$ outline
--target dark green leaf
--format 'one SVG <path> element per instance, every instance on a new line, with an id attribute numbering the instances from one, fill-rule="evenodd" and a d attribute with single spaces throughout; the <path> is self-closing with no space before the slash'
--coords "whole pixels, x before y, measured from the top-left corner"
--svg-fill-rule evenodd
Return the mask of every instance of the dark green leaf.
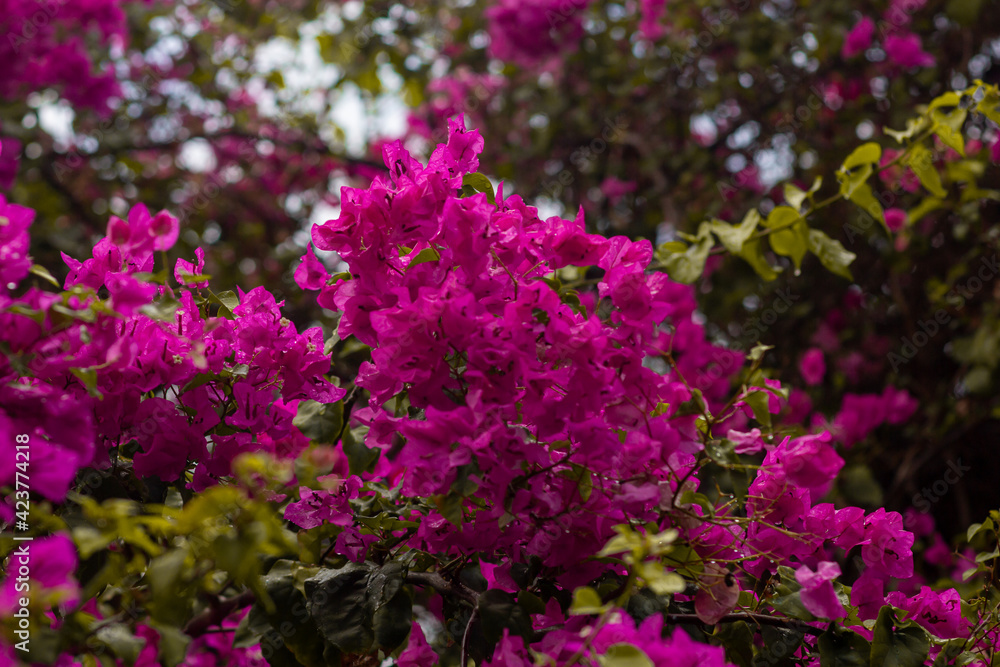
<path id="1" fill-rule="evenodd" d="M 725 649 L 727 659 L 740 667 L 752 667 L 753 657 L 753 642 L 755 633 L 750 628 L 746 622 L 741 621 L 734 623 L 726 623 L 718 625 L 711 638 L 713 644 L 721 646 Z"/>
<path id="2" fill-rule="evenodd" d="M 358 437 L 360 433 L 356 433 L 357 429 L 345 429 L 342 435 L 341 445 L 348 460 L 351 475 L 359 475 L 363 472 L 369 472 L 378 460 L 381 450 L 367 447 L 363 442 L 363 437 Z M 368 427 L 361 427 L 366 431 Z"/>
<path id="3" fill-rule="evenodd" d="M 922 628 L 913 626 L 904 628 L 895 628 L 896 621 L 892 608 L 884 605 L 880 610 L 874 629 L 873 640 L 871 646 L 871 667 L 922 667 L 927 658 L 930 644 L 928 635 Z"/>
<path id="4" fill-rule="evenodd" d="M 533 630 L 531 620 L 523 608 L 518 605 L 511 594 L 498 589 L 490 589 L 480 595 L 478 607 L 485 639 L 491 647 L 500 641 L 505 628 L 512 634 L 518 635 L 530 642 Z"/>
<path id="5" fill-rule="evenodd" d="M 323 444 L 335 444 L 335 440 L 341 432 L 343 421 L 343 402 L 325 404 L 310 400 L 304 400 L 299 403 L 296 416 L 293 420 L 293 424 L 307 437 L 312 441 Z"/>
<path id="6" fill-rule="evenodd" d="M 158 655 L 160 662 L 168 667 L 175 667 L 184 661 L 191 638 L 177 627 L 161 623 L 151 622 L 150 626 L 159 633 Z"/>
<path id="7" fill-rule="evenodd" d="M 868 667 L 870 658 L 871 646 L 868 641 L 853 631 L 840 628 L 832 628 L 819 637 L 818 644 L 820 655 L 821 667 Z"/>
<path id="8" fill-rule="evenodd" d="M 486 193 L 488 201 L 492 204 L 495 204 L 495 193 L 491 182 L 488 177 L 480 173 L 472 173 L 463 176 L 463 186 L 468 186 L 477 192 Z"/>
<path id="9" fill-rule="evenodd" d="M 137 659 L 146 642 L 143 638 L 135 636 L 124 623 L 116 623 L 99 628 L 96 633 L 96 638 L 104 644 L 128 665 L 133 665 Z"/>
<path id="10" fill-rule="evenodd" d="M 308 611 L 314 620 L 319 631 L 325 639 L 345 653 L 369 652 L 375 640 L 369 606 L 367 602 L 367 586 L 370 572 L 367 568 L 351 564 L 340 570 L 324 570 L 318 575 L 305 581 L 305 585 L 308 598 Z"/>

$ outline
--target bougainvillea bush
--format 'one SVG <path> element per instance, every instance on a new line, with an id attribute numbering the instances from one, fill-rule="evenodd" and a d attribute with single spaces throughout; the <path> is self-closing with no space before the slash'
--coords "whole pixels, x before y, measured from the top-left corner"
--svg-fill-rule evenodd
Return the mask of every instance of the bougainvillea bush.
<path id="1" fill-rule="evenodd" d="M 214 292 L 202 271 L 203 255 L 164 263 L 180 232 L 176 217 L 135 205 L 125 219 L 113 217 L 89 258 L 63 257 L 69 273 L 60 290 L 21 283 L 55 281 L 26 255 L 33 211 L 3 202 L 3 422 L 6 443 L 4 520 L 14 528 L 2 598 L 6 659 L 49 664 L 357 664 L 628 665 L 805 663 L 882 665 L 990 661 L 998 638 L 990 552 L 971 574 L 984 588 L 966 597 L 915 573 L 915 535 L 898 512 L 837 505 L 825 500 L 845 461 L 838 453 L 879 423 L 858 423 L 846 405 L 842 424 L 780 431 L 770 427 L 790 396 L 787 387 L 761 370 L 763 347 L 736 354 L 707 343 L 691 289 L 659 269 L 651 242 L 588 234 L 581 219 L 539 218 L 537 210 L 478 173 L 483 138 L 454 120 L 448 140 L 421 164 L 397 142 L 383 148 L 386 172 L 365 189 L 344 189 L 340 216 L 313 229 L 313 244 L 342 258 L 345 270 L 331 275 L 310 249 L 295 273 L 296 283 L 340 317 L 337 329 L 326 341 L 319 327 L 299 332 L 266 289 Z M 340 338 L 365 351 L 356 378 L 332 382 L 330 351 Z M 900 424 L 919 407 L 905 392 L 886 389 L 879 419 Z M 996 538 L 989 522 L 969 535 Z"/>
<path id="2" fill-rule="evenodd" d="M 868 92 L 836 87 L 844 114 L 799 117 L 793 134 L 815 138 L 814 173 L 770 188 L 743 170 L 738 189 L 706 185 L 721 170 L 696 163 L 674 199 L 656 161 L 668 154 L 728 158 L 745 149 L 690 135 L 691 104 L 714 106 L 711 55 L 758 77 L 762 46 L 741 32 L 735 52 L 722 29 L 682 56 L 691 17 L 719 9 L 692 3 L 497 2 L 387 8 L 399 32 L 349 27 L 378 8 L 343 2 L 340 41 L 321 32 L 316 44 L 342 66 L 341 79 L 380 88 L 374 68 L 413 70 L 435 60 L 444 73 L 428 84 L 416 73 L 404 90 L 419 97 L 403 139 L 369 141 L 372 157 L 333 156 L 315 118 L 266 116 L 261 108 L 283 78 L 244 57 L 265 35 L 304 40 L 323 3 L 38 3 L 3 0 L 11 66 L 0 77 L 0 291 L 0 664 L 81 665 L 466 666 L 996 666 L 1000 634 L 1000 510 L 965 521 L 934 521 L 953 490 L 985 476 L 966 459 L 952 456 L 919 494 L 900 503 L 880 494 L 886 477 L 911 475 L 998 414 L 966 398 L 991 388 L 997 353 L 993 281 L 1000 89 L 987 78 L 933 75 L 958 57 L 936 43 L 958 32 L 986 41 L 994 15 L 973 26 L 962 3 L 893 2 L 810 32 L 770 3 L 751 19 L 794 31 L 774 38 L 853 63 Z M 567 89 L 541 117 L 636 67 L 627 87 L 587 101 L 613 108 L 664 80 L 703 96 L 676 100 L 680 129 L 632 124 L 612 114 L 588 140 L 587 176 L 558 170 L 576 145 L 527 136 L 549 126 L 528 113 L 531 87 Z M 944 330 L 959 370 L 927 388 L 916 370 Z M 91 135 L 59 139 L 34 130 L 48 108 L 72 108 Z M 934 254 L 946 278 L 927 277 L 929 316 L 905 296 Z M 917 424 L 949 431 L 927 448 L 890 449 Z M 749 284 L 759 290 L 752 319 L 722 307 Z M 519 113 L 495 117 L 452 102 L 469 95 L 500 108 L 515 99 Z M 894 97 L 891 116 L 863 105 L 911 82 L 912 100 Z M 875 136 L 826 130 L 870 117 L 888 123 Z M 214 160 L 197 168 L 179 155 L 189 139 L 200 139 Z M 610 145 L 638 131 L 647 156 L 637 161 Z M 899 344 L 876 332 L 884 317 L 909 322 Z M 665 237 L 646 239 L 654 199 L 663 206 Z M 711 114 L 720 137 L 738 127 L 720 102 Z M 338 207 L 332 218 L 295 230 L 321 202 Z M 535 205 L 569 198 L 569 215 L 543 215 Z M 876 466 L 880 444 L 903 464 L 888 473 Z M 596 121 L 566 111 L 566 137 Z M 611 170 L 582 197 L 596 159 Z M 603 200 L 635 223 L 615 224 Z M 690 226 L 666 214 L 681 201 Z"/>

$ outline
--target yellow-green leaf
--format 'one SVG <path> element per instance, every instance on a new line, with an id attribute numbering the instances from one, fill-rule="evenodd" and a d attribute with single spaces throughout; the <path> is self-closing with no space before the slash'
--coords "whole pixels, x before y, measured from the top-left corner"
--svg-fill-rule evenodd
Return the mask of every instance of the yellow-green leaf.
<path id="1" fill-rule="evenodd" d="M 778 230 L 770 235 L 769 242 L 772 249 L 777 254 L 790 257 L 797 268 L 801 267 L 801 262 L 808 249 L 808 227 L 797 210 L 787 206 L 779 206 L 772 210 L 764 224 L 769 228 Z"/>
<path id="2" fill-rule="evenodd" d="M 600 614 L 607 610 L 611 606 L 603 604 L 599 595 L 596 590 L 590 587 L 581 587 L 574 590 L 572 603 L 568 611 L 569 615 L 581 615 Z"/>
<path id="3" fill-rule="evenodd" d="M 881 147 L 876 142 L 868 142 L 856 148 L 844 161 L 842 167 L 848 171 L 862 165 L 878 163 L 881 157 L 882 151 Z"/>
<path id="4" fill-rule="evenodd" d="M 932 152 L 921 144 L 917 144 L 912 149 L 904 163 L 914 172 L 924 187 L 936 197 L 946 197 L 946 192 L 942 185 L 940 175 L 934 165 L 934 158 Z"/>
<path id="5" fill-rule="evenodd" d="M 57 280 L 52 275 L 46 267 L 37 264 L 30 267 L 30 272 L 52 284 L 57 288 L 61 286 Z"/>
<path id="6" fill-rule="evenodd" d="M 778 275 L 777 271 L 770 265 L 764 256 L 760 239 L 752 239 L 745 243 L 738 255 L 750 264 L 751 266 L 762 279 L 769 281 L 776 279 Z"/>
<path id="7" fill-rule="evenodd" d="M 818 257 L 823 266 L 832 272 L 853 281 L 849 266 L 856 258 L 856 254 L 846 250 L 840 242 L 827 236 L 824 232 L 814 229 L 810 229 L 808 235 L 808 242 L 809 250 Z"/>
<path id="8" fill-rule="evenodd" d="M 755 231 L 761 219 L 759 212 L 755 209 L 750 209 L 739 225 L 731 225 L 721 220 L 713 219 L 709 224 L 709 228 L 719 239 L 722 244 L 730 253 L 737 254 L 742 250 L 743 245 Z"/>

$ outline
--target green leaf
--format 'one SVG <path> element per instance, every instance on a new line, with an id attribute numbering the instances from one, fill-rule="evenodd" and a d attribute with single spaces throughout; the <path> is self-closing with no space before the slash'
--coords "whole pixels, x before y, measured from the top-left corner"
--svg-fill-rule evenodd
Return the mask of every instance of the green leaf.
<path id="1" fill-rule="evenodd" d="M 907 121 L 907 129 L 904 131 L 898 131 L 887 128 L 883 128 L 884 133 L 892 137 L 898 142 L 902 144 L 911 139 L 928 127 L 929 122 L 926 117 L 922 116 L 918 118 L 912 118 Z"/>
<path id="2" fill-rule="evenodd" d="M 929 112 L 942 107 L 954 107 L 959 105 L 961 101 L 961 94 L 954 91 L 949 91 L 935 98 L 929 105 L 927 110 Z"/>
<path id="3" fill-rule="evenodd" d="M 870 667 L 922 667 L 927 658 L 930 644 L 929 638 L 925 630 L 917 626 L 893 629 L 896 621 L 892 608 L 884 605 L 880 611 L 875 625 L 871 647 Z"/>
<path id="4" fill-rule="evenodd" d="M 505 591 L 497 589 L 490 589 L 480 595 L 478 603 L 479 614 L 482 621 L 482 628 L 485 639 L 492 646 L 498 643 L 502 637 L 504 628 L 529 642 L 533 633 L 533 628 L 530 616 L 516 602 L 513 596 Z"/>
<path id="5" fill-rule="evenodd" d="M 598 660 L 601 667 L 654 667 L 654 663 L 642 650 L 632 644 L 622 643 L 617 643 L 609 646 L 605 654 L 598 656 Z"/>
<path id="6" fill-rule="evenodd" d="M 672 280 L 686 284 L 690 284 L 694 282 L 702 275 L 706 261 L 713 245 L 713 240 L 708 223 L 703 223 L 699 229 L 698 240 L 683 253 L 670 253 L 664 250 L 663 246 L 659 247 L 657 255 L 663 265 L 663 269 Z"/>
<path id="7" fill-rule="evenodd" d="M 113 651 L 116 656 L 120 658 L 128 665 L 134 664 L 146 643 L 145 639 L 135 636 L 124 623 L 115 623 L 98 629 L 95 637 Z"/>
<path id="8" fill-rule="evenodd" d="M 296 584 L 296 575 L 305 569 L 295 561 L 279 560 L 262 579 L 265 593 L 273 605 L 269 611 L 259 600 L 249 612 L 258 616 L 250 622 L 259 629 L 263 624 L 264 618 L 271 628 L 280 630 L 278 646 L 284 646 L 297 663 L 309 667 L 323 667 L 326 663 L 323 656 L 328 647 L 318 627 L 318 619 L 311 606 L 311 602 Z M 330 602 L 316 605 L 327 609 L 337 606 L 340 599 L 331 597 Z M 296 622 L 289 625 L 289 611 Z"/>
<path id="9" fill-rule="evenodd" d="M 715 512 L 715 508 L 712 502 L 705 494 L 692 491 L 684 491 L 678 501 L 680 505 L 698 504 L 705 512 L 709 516 L 714 516 Z"/>
<path id="10" fill-rule="evenodd" d="M 714 218 L 709 224 L 709 228 L 718 238 L 727 251 L 733 254 L 739 254 L 742 250 L 744 244 L 756 230 L 761 218 L 759 212 L 755 209 L 750 209 L 741 223 L 735 226 Z"/>
<path id="11" fill-rule="evenodd" d="M 878 143 L 872 142 L 867 142 L 854 150 L 844 161 L 842 167 L 848 171 L 862 165 L 871 165 L 879 162 L 882 154 L 882 150 Z"/>
<path id="12" fill-rule="evenodd" d="M 744 399 L 751 409 L 756 420 L 766 427 L 770 428 L 771 424 L 771 414 L 769 408 L 770 394 L 765 391 L 757 390 L 747 394 Z"/>
<path id="13" fill-rule="evenodd" d="M 853 202 L 878 221 L 882 223 L 887 232 L 891 234 L 885 222 L 882 206 L 875 198 L 870 186 L 865 182 L 873 169 L 869 166 L 850 174 L 838 173 L 838 177 L 841 182 L 841 193 L 844 197 Z"/>
<path id="14" fill-rule="evenodd" d="M 752 667 L 753 659 L 753 642 L 755 633 L 746 622 L 740 621 L 733 623 L 725 623 L 717 625 L 710 639 L 713 644 L 724 648 L 727 660 L 739 667 Z"/>
<path id="15" fill-rule="evenodd" d="M 304 400 L 299 403 L 296 416 L 293 420 L 293 425 L 312 441 L 323 444 L 334 444 L 343 427 L 343 402 L 325 404 L 310 400 Z"/>
<path id="16" fill-rule="evenodd" d="M 748 358 L 753 362 L 759 362 L 768 350 L 774 349 L 774 346 L 757 343 L 750 351 L 748 354 Z"/>
<path id="17" fill-rule="evenodd" d="M 975 523 L 970 526 L 967 531 L 967 541 L 971 542 L 975 536 L 984 531 L 989 531 L 994 529 L 993 519 L 988 518 L 982 523 Z"/>
<path id="18" fill-rule="evenodd" d="M 491 182 L 488 177 L 480 173 L 465 174 L 462 179 L 463 186 L 468 186 L 481 193 L 486 193 L 488 201 L 492 204 L 495 204 L 495 193 Z"/>
<path id="19" fill-rule="evenodd" d="M 366 568 L 352 563 L 339 570 L 323 570 L 316 576 L 305 581 L 305 588 L 308 599 L 308 610 L 322 636 L 329 642 L 345 653 L 361 653 L 370 651 L 375 639 L 367 597 L 367 588 L 370 571 Z"/>
<path id="20" fill-rule="evenodd" d="M 451 523 L 456 526 L 461 526 L 464 518 L 464 497 L 451 491 L 450 493 L 433 496 L 433 499 L 440 514 Z"/>
<path id="21" fill-rule="evenodd" d="M 786 183 L 783 188 L 784 198 L 788 205 L 795 209 L 796 211 L 800 211 L 804 202 L 805 202 L 808 197 L 807 193 L 791 183 Z"/>
<path id="22" fill-rule="evenodd" d="M 370 472 L 379 457 L 381 450 L 377 448 L 369 448 L 363 443 L 363 439 L 358 437 L 352 429 L 345 429 L 342 435 L 341 444 L 344 452 L 348 459 L 351 475 L 359 475 L 363 472 Z"/>
<path id="23" fill-rule="evenodd" d="M 977 104 L 975 108 L 978 113 L 982 113 L 994 122 L 1000 124 L 1000 94 L 996 86 L 989 85 L 984 87 L 985 93 L 983 97 Z M 978 86 L 982 82 L 977 82 Z"/>
<path id="24" fill-rule="evenodd" d="M 778 274 L 772 266 L 768 263 L 763 254 L 762 245 L 759 239 L 753 239 L 746 242 L 738 255 L 750 264 L 751 266 L 762 279 L 766 281 L 771 281 L 777 278 Z"/>
<path id="25" fill-rule="evenodd" d="M 724 466 L 739 464 L 739 459 L 734 450 L 736 444 L 730 440 L 722 439 L 711 439 L 705 445 L 705 452 L 713 461 Z"/>
<path id="26" fill-rule="evenodd" d="M 192 642 L 191 638 L 177 627 L 152 621 L 148 624 L 160 635 L 158 646 L 158 656 L 161 663 L 167 667 L 175 667 L 185 660 L 188 646 Z"/>
<path id="27" fill-rule="evenodd" d="M 840 242 L 827 236 L 824 232 L 810 228 L 808 236 L 808 246 L 810 251 L 817 256 L 826 269 L 849 280 L 854 280 L 848 266 L 856 259 L 856 254 L 846 250 Z"/>
<path id="28" fill-rule="evenodd" d="M 801 586 L 795 578 L 794 570 L 786 566 L 779 566 L 778 571 L 780 582 L 775 589 L 776 595 L 770 602 L 772 607 L 789 617 L 805 621 L 811 621 L 816 619 L 805 607 L 801 600 Z"/>
<path id="29" fill-rule="evenodd" d="M 183 623 L 188 610 L 184 604 L 169 604 L 173 602 L 184 602 L 183 596 L 178 595 L 181 584 L 180 579 L 185 570 L 185 563 L 187 556 L 186 549 L 178 548 L 169 551 L 151 560 L 146 571 L 146 578 L 149 583 L 154 603 L 151 608 L 152 616 L 157 620 L 169 623 L 179 624 Z"/>
<path id="30" fill-rule="evenodd" d="M 668 572 L 659 561 L 643 561 L 634 565 L 636 572 L 657 595 L 668 595 L 683 592 L 686 588 L 686 583 L 683 577 L 674 572 Z"/>
<path id="31" fill-rule="evenodd" d="M 46 267 L 35 264 L 30 267 L 30 273 L 39 277 L 45 280 L 59 289 L 61 287 L 60 283 L 55 279 Z"/>
<path id="32" fill-rule="evenodd" d="M 599 558 L 629 552 L 641 553 L 643 549 L 643 541 L 640 535 L 632 530 L 626 523 L 613 527 L 618 534 L 610 539 L 602 549 L 595 556 Z"/>
<path id="33" fill-rule="evenodd" d="M 408 270 L 414 266 L 425 263 L 440 261 L 440 255 L 436 249 L 432 247 L 428 247 L 421 250 L 416 256 L 411 259 L 407 265 L 406 270 Z"/>
<path id="34" fill-rule="evenodd" d="M 572 602 L 568 611 L 568 615 L 587 615 L 600 614 L 607 610 L 611 606 L 603 604 L 600 596 L 596 590 L 587 586 L 574 589 Z"/>
<path id="35" fill-rule="evenodd" d="M 779 666 L 784 667 L 799 664 L 793 657 L 804 639 L 804 632 L 795 629 L 769 626 L 760 626 L 759 630 L 763 643 L 763 650 L 756 655 L 754 663 L 755 667 L 770 667 Z"/>
<path id="36" fill-rule="evenodd" d="M 809 237 L 809 227 L 802 221 L 797 221 L 789 228 L 780 230 L 772 233 L 769 238 L 769 243 L 773 251 L 777 254 L 790 257 L 797 269 L 801 267 L 801 262 L 808 251 Z"/>
<path id="37" fill-rule="evenodd" d="M 209 290 L 209 300 L 221 306 L 220 314 L 228 319 L 235 319 L 233 311 L 239 304 L 239 299 L 236 293 L 229 291 L 222 292 L 217 295 Z"/>
<path id="38" fill-rule="evenodd" d="M 936 197 L 942 198 L 948 195 L 942 185 L 940 175 L 934 165 L 934 158 L 932 152 L 921 144 L 916 144 L 911 150 L 904 162 L 916 175 L 924 187 Z"/>
<path id="39" fill-rule="evenodd" d="M 840 628 L 833 627 L 819 637 L 818 644 L 821 667 L 868 667 L 870 658 L 871 646 L 869 642 L 855 632 Z"/>
<path id="40" fill-rule="evenodd" d="M 562 471 L 558 474 L 562 477 L 576 481 L 578 485 L 578 490 L 582 501 L 586 502 L 592 494 L 593 488 L 593 480 L 591 471 L 587 468 L 575 463 L 571 463 L 571 469 Z"/>
<path id="41" fill-rule="evenodd" d="M 965 646 L 968 641 L 964 638 L 957 638 L 947 641 L 942 647 L 935 660 L 932 667 L 959 667 L 970 664 L 976 661 L 977 656 L 973 653 L 969 651 L 965 651 Z"/>
<path id="42" fill-rule="evenodd" d="M 937 110 L 931 111 L 931 118 L 933 123 L 933 130 L 940 140 L 965 158 L 965 144 L 962 132 L 962 127 L 967 116 L 967 109 L 956 108 L 947 113 Z"/>
<path id="43" fill-rule="evenodd" d="M 398 648 L 406 639 L 411 629 L 413 618 L 412 601 L 408 592 L 404 589 L 399 589 L 397 593 L 386 602 L 377 608 L 372 618 L 372 623 L 376 642 L 378 646 L 387 652 L 391 652 Z"/>

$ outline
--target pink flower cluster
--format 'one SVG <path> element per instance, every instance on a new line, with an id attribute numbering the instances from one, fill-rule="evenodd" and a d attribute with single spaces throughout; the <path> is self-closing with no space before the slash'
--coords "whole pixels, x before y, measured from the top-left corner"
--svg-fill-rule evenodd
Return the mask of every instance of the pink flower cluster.
<path id="1" fill-rule="evenodd" d="M 889 62 L 903 69 L 934 66 L 936 61 L 932 55 L 924 51 L 920 37 L 906 29 L 912 19 L 911 14 L 925 4 L 925 0 L 893 0 L 877 26 L 883 38 L 882 45 Z M 841 52 L 843 59 L 850 59 L 864 52 L 871 46 L 876 30 L 876 23 L 869 16 L 863 16 L 846 35 Z"/>
<path id="2" fill-rule="evenodd" d="M 262 287 L 240 295 L 231 312 L 209 315 L 205 298 L 189 288 L 173 288 L 149 281 L 157 252 L 171 249 L 178 235 L 178 220 L 164 211 L 152 216 L 143 206 L 134 207 L 126 220 L 111 218 L 107 234 L 84 262 L 63 256 L 69 269 L 66 298 L 32 287 L 16 297 L 7 290 L 25 276 L 29 267 L 27 229 L 33 215 L 29 209 L 3 203 L 0 232 L 3 286 L 0 292 L 0 334 L 11 353 L 0 361 L 0 430 L 10 435 L 3 442 L 14 443 L 14 434 L 29 434 L 37 470 L 32 489 L 50 499 L 61 500 L 80 467 L 104 467 L 116 448 L 135 440 L 139 447 L 132 460 L 136 474 L 174 480 L 196 463 L 194 486 L 199 489 L 230 473 L 231 459 L 245 451 L 261 450 L 294 458 L 309 442 L 292 424 L 299 399 L 335 402 L 345 393 L 324 377 L 330 367 L 320 328 L 299 333 L 280 313 L 280 304 Z M 202 269 L 180 259 L 174 275 L 187 276 Z M 15 472 L 4 464 L 0 484 L 10 483 Z M 2 460 L 15 461 L 12 452 Z"/>
<path id="3" fill-rule="evenodd" d="M 340 336 L 354 335 L 373 350 L 356 382 L 372 395 L 368 406 L 355 412 L 354 422 L 368 426 L 366 444 L 384 452 L 373 473 L 410 496 L 456 497 L 457 515 L 430 510 L 408 543 L 415 548 L 445 554 L 480 552 L 483 573 L 491 587 L 516 592 L 510 568 L 530 556 L 561 573 L 557 581 L 568 588 L 587 583 L 609 567 L 580 561 L 595 552 L 627 518 L 675 528 L 703 560 L 741 561 L 753 577 L 787 564 L 796 570 L 806 607 L 819 617 L 838 618 L 846 614 L 833 588 L 843 553 L 859 547 L 866 569 L 851 598 L 865 619 L 875 617 L 890 580 L 913 577 L 913 534 L 904 530 L 900 514 L 820 503 L 843 465 L 832 432 L 822 432 L 768 444 L 757 430 L 744 433 L 745 413 L 738 410 L 728 435 L 743 455 L 767 450 L 742 510 L 717 507 L 713 523 L 701 522 L 702 508 L 681 499 L 685 491 L 697 489 L 696 458 L 703 448 L 691 416 L 676 409 L 692 397 L 683 380 L 686 359 L 694 363 L 692 376 L 717 353 L 693 319 L 690 289 L 646 269 L 652 257 L 648 242 L 586 234 L 581 220 L 542 219 L 517 196 L 505 196 L 502 183 L 492 201 L 486 192 L 462 198 L 463 176 L 476 170 L 483 139 L 452 121 L 448 144 L 436 147 L 426 166 L 413 159 L 398 142 L 383 148 L 388 172 L 367 189 L 343 188 L 341 217 L 313 228 L 315 246 L 340 254 L 349 274 L 332 277 L 310 251 L 295 276 L 302 287 L 319 290 L 319 304 L 341 311 Z M 847 406 L 836 424 L 837 439 L 849 445 L 879 423 L 904 421 L 917 406 L 907 394 L 891 390 Z M 320 519 L 343 526 L 352 487 L 333 493 L 304 489 L 287 516 L 304 527 Z M 530 648 L 553 656 L 578 650 L 568 634 L 553 632 Z M 493 664 L 522 664 L 527 658 L 521 639 L 507 638 L 498 648 Z M 658 633 L 640 631 L 648 656 L 687 641 L 680 632 L 663 641 Z M 716 619 L 734 608 L 737 595 L 721 596 L 701 611 Z M 588 274 L 597 282 L 596 294 L 567 289 Z M 719 391 L 704 389 L 711 407 L 729 386 L 726 376 Z M 822 354 L 805 371 L 814 380 L 822 376 Z M 654 372 L 649 360 L 666 358 L 668 350 L 673 366 Z M 415 638 L 410 658 L 429 649 Z M 781 400 L 772 395 L 770 412 L 779 412 Z M 580 484 L 582 470 L 591 480 L 585 492 Z M 724 567 L 714 578 L 726 580 Z"/>
<path id="4" fill-rule="evenodd" d="M 86 38 L 91 35 L 104 44 L 115 42 L 122 45 L 127 39 L 126 19 L 122 5 L 130 0 L 84 0 L 41 2 L 35 0 L 1 0 L 0 5 L 5 37 L 0 44 L 0 60 L 6 64 L 0 70 L 0 97 L 7 99 L 23 99 L 28 93 L 56 86 L 64 98 L 74 106 L 91 108 L 100 111 L 107 110 L 109 100 L 119 94 L 119 87 L 113 72 L 97 68 L 88 51 Z"/>
<path id="5" fill-rule="evenodd" d="M 583 33 L 582 11 L 590 4 L 590 0 L 502 0 L 485 11 L 490 39 L 489 53 L 494 57 L 526 67 L 533 67 L 572 48 Z"/>
<path id="6" fill-rule="evenodd" d="M 696 318 L 692 289 L 651 270 L 652 244 L 585 233 L 583 218 L 540 220 L 537 210 L 476 174 L 483 139 L 453 120 L 447 144 L 437 146 L 426 165 L 412 158 L 398 141 L 382 149 L 387 170 L 366 189 L 343 188 L 340 217 L 312 228 L 315 247 L 338 253 L 348 270 L 332 277 L 310 249 L 294 277 L 322 306 L 340 312 L 339 336 L 353 336 L 372 350 L 354 382 L 369 398 L 351 413 L 352 425 L 367 426 L 363 443 L 381 453 L 371 472 L 350 476 L 342 459 L 316 490 L 301 484 L 284 517 L 304 530 L 335 528 L 335 551 L 361 562 L 377 537 L 355 525 L 358 504 L 376 480 L 408 497 L 434 499 L 405 518 L 419 525 L 398 544 L 445 557 L 476 552 L 488 587 L 516 593 L 515 567 L 536 559 L 566 592 L 624 568 L 592 558 L 623 523 L 669 529 L 705 564 L 696 594 L 676 593 L 705 622 L 715 623 L 733 610 L 754 579 L 790 566 L 806 610 L 821 620 L 847 616 L 838 591 L 839 563 L 854 549 L 864 565 L 849 597 L 861 620 L 874 618 L 883 604 L 895 604 L 939 638 L 966 631 L 955 590 L 900 598 L 899 581 L 914 588 L 914 538 L 898 513 L 823 503 L 844 463 L 836 448 L 853 446 L 879 424 L 905 422 L 918 406 L 907 393 L 888 388 L 879 396 L 848 395 L 830 430 L 772 441 L 752 425 L 751 398 L 727 403 L 731 377 L 723 372 L 694 388 L 686 381 L 722 359 Z M 114 217 L 88 259 L 64 258 L 69 272 L 62 295 L 17 285 L 28 275 L 30 210 L 0 201 L 0 339 L 8 346 L 0 362 L 0 434 L 5 444 L 29 433 L 36 470 L 32 489 L 49 500 L 61 501 L 79 469 L 130 456 L 136 475 L 172 481 L 190 473 L 196 491 L 230 474 L 233 458 L 260 449 L 286 459 L 302 453 L 309 441 L 292 423 L 302 399 L 335 404 L 347 394 L 325 377 L 331 366 L 320 328 L 298 332 L 265 288 L 219 296 L 205 289 L 203 253 L 157 270 L 157 258 L 174 246 L 180 229 L 176 217 L 135 206 L 125 220 Z M 532 623 L 550 630 L 529 645 L 510 635 L 499 642 L 492 665 L 528 665 L 539 652 L 561 665 L 583 651 L 595 659 L 623 643 L 633 644 L 655 664 L 724 665 L 724 653 L 677 630 L 667 633 L 658 614 L 637 625 L 619 609 L 588 631 L 584 616 L 566 618 L 554 597 Z M 733 410 L 720 425 L 739 456 L 763 455 L 744 498 L 711 506 L 697 500 L 700 467 L 717 442 L 698 431 L 701 411 Z M 73 567 L 53 541 L 54 580 L 42 584 L 74 600 Z M 433 649 L 415 632 L 400 664 L 433 664 Z M 818 348 L 803 358 L 802 373 L 809 382 L 823 379 L 825 362 Z M 780 383 L 767 379 L 767 411 L 781 412 Z M 0 485 L 10 485 L 16 470 L 0 467 Z M 724 367 L 734 372 L 744 359 L 736 354 Z M 232 661 L 252 660 L 256 654 L 236 652 Z M 198 645 L 211 652 L 213 638 Z"/>

